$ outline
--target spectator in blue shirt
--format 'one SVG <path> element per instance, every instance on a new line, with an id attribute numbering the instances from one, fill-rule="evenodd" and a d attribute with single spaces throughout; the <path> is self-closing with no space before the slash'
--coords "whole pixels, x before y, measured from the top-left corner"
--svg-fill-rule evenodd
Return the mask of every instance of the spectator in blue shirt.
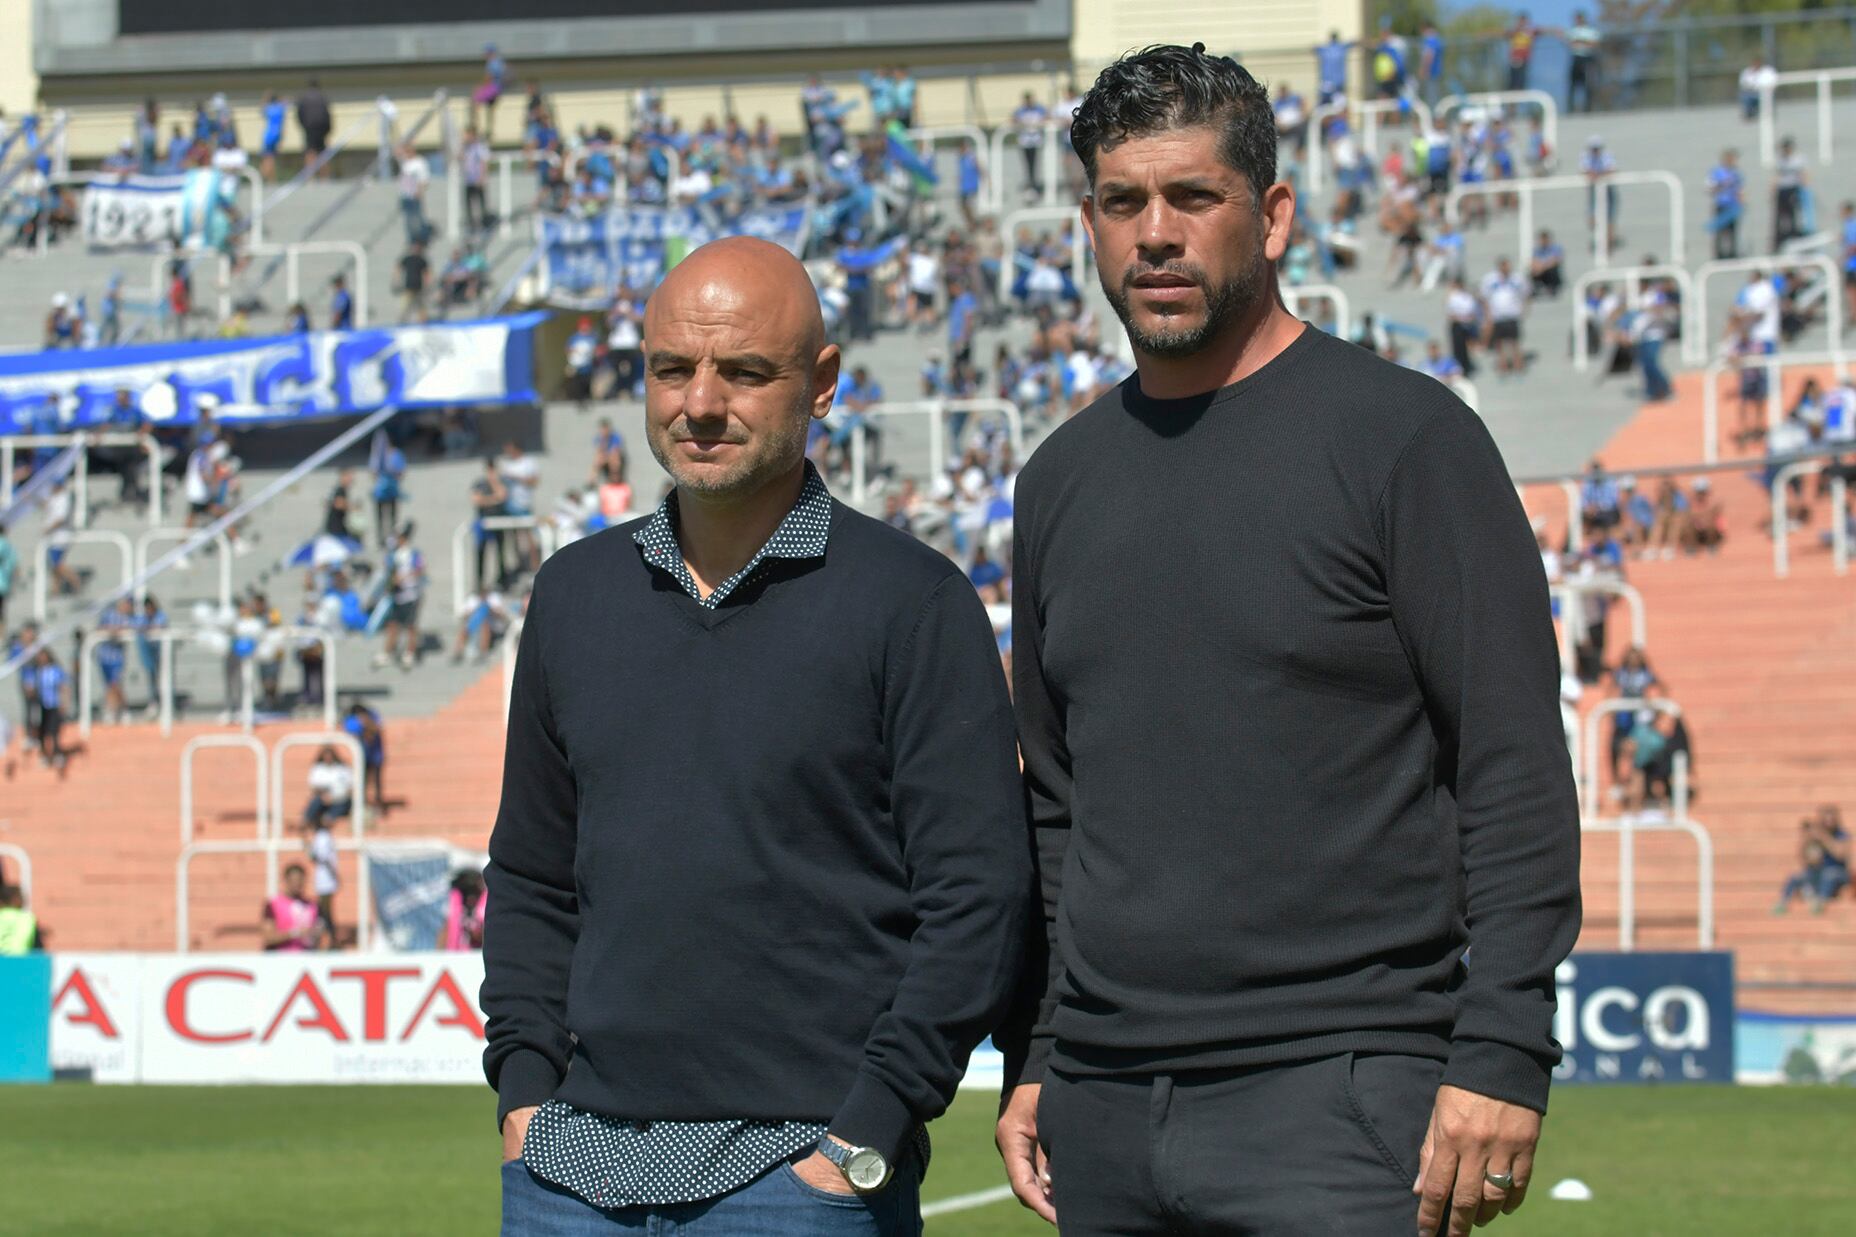
<path id="1" fill-rule="evenodd" d="M 331 316 L 330 330 L 348 330 L 354 327 L 354 299 L 346 284 L 345 275 L 337 273 L 331 280 L 333 290 L 331 294 L 330 311 Z"/>
<path id="2" fill-rule="evenodd" d="M 1602 533 L 1616 527 L 1621 521 L 1621 500 L 1618 484 L 1605 473 L 1601 460 L 1593 459 L 1590 464 L 1581 493 L 1581 516 L 1586 533 Z"/>
<path id="3" fill-rule="evenodd" d="M 1328 41 L 1314 49 L 1318 73 L 1318 105 L 1323 106 L 1345 96 L 1346 90 L 1347 58 L 1354 44 L 1342 40 L 1338 31 L 1331 31 Z"/>
<path id="4" fill-rule="evenodd" d="M 1444 69 L 1445 42 L 1435 23 L 1427 21 L 1423 24 L 1417 75 L 1421 96 L 1427 105 L 1435 109 L 1441 97 Z"/>
<path id="5" fill-rule="evenodd" d="M 287 110 L 287 106 L 276 91 L 267 92 L 262 108 L 264 127 L 262 135 L 260 169 L 263 179 L 267 182 L 274 180 L 277 151 L 281 144 Z"/>
<path id="6" fill-rule="evenodd" d="M 304 334 L 309 332 L 311 328 L 307 309 L 300 301 L 292 304 L 287 312 L 286 327 L 286 332 L 292 334 Z"/>
<path id="7" fill-rule="evenodd" d="M 1730 259 L 1738 256 L 1738 228 L 1743 212 L 1744 177 L 1737 167 L 1737 152 L 1731 148 L 1723 151 L 1720 162 L 1708 172 L 1707 184 L 1713 212 L 1707 226 L 1714 237 L 1714 256 L 1718 259 Z"/>
<path id="8" fill-rule="evenodd" d="M 1541 229 L 1530 262 L 1530 276 L 1536 289 L 1547 297 L 1556 298 L 1563 287 L 1564 250 L 1553 238 L 1549 230 Z"/>
<path id="9" fill-rule="evenodd" d="M 1005 577 L 1005 571 L 1000 565 L 991 560 L 983 545 L 976 548 L 968 574 L 969 579 L 976 589 L 983 589 L 1002 582 Z"/>
<path id="10" fill-rule="evenodd" d="M 975 144 L 970 140 L 963 140 L 960 149 L 958 167 L 958 179 L 962 213 L 968 228 L 973 228 L 976 223 L 975 203 L 982 189 L 982 172 Z"/>
<path id="11" fill-rule="evenodd" d="M 950 285 L 951 298 L 948 307 L 948 328 L 949 350 L 956 367 L 971 364 L 974 332 L 977 324 L 978 300 L 962 280 Z"/>
<path id="12" fill-rule="evenodd" d="M 1444 351 L 1439 341 L 1431 338 L 1427 344 L 1427 355 L 1420 369 L 1443 382 L 1448 383 L 1454 379 L 1461 377 L 1463 373 L 1461 366 L 1452 355 Z"/>
<path id="13" fill-rule="evenodd" d="M 137 622 L 133 599 L 126 595 L 99 619 L 97 627 L 99 637 L 95 644 L 96 663 L 105 688 L 104 720 L 112 724 L 120 724 L 125 718 L 123 671 L 126 663 L 128 643 L 133 637 Z"/>
<path id="14" fill-rule="evenodd" d="M 884 400 L 884 390 L 864 365 L 854 366 L 849 377 L 838 387 L 837 400 L 847 411 L 831 431 L 831 448 L 838 452 L 841 466 L 848 471 L 851 467 L 853 438 L 861 433 L 868 449 L 867 468 L 876 469 L 880 453 L 881 434 L 871 423 L 867 415 L 868 410 Z"/>
<path id="15" fill-rule="evenodd" d="M 61 746 L 61 736 L 66 699 L 67 672 L 57 661 L 51 649 L 45 646 L 37 653 L 33 689 L 37 697 L 38 736 L 41 756 L 44 765 L 63 771 L 67 758 Z"/>

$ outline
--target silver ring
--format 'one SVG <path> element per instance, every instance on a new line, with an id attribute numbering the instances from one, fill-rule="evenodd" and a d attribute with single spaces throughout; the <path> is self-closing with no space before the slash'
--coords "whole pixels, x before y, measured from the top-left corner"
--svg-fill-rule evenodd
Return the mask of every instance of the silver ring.
<path id="1" fill-rule="evenodd" d="M 1499 1173 L 1485 1172 L 1485 1180 L 1490 1184 L 1503 1191 L 1511 1189 L 1514 1183 L 1513 1174 L 1509 1172 Z"/>

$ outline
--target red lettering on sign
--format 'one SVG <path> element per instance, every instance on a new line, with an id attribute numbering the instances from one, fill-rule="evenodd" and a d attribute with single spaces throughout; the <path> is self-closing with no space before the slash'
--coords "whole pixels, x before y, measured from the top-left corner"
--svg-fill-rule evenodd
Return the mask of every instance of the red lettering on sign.
<path id="1" fill-rule="evenodd" d="M 254 982 L 253 973 L 242 970 L 205 969 L 183 973 L 176 977 L 168 989 L 165 1004 L 166 1017 L 170 1028 L 182 1038 L 199 1043 L 227 1043 L 242 1042 L 251 1038 L 251 1031 L 243 1031 L 220 1034 L 198 1032 L 192 1029 L 187 1017 L 187 999 L 190 988 L 196 982 L 207 979 L 235 980 L 248 984 Z"/>
<path id="2" fill-rule="evenodd" d="M 350 1037 L 316 984 L 311 974 L 306 970 L 284 1001 L 262 1037 L 261 1042 L 269 1043 L 300 997 L 308 1001 L 313 1008 L 313 1016 L 296 1019 L 294 1026 L 305 1031 L 319 1028 L 328 1033 L 335 1042 L 347 1042 Z"/>
<path id="3" fill-rule="evenodd" d="M 452 1013 L 435 1017 L 438 1025 L 459 1027 L 467 1030 L 478 1040 L 484 1039 L 484 1027 L 472 1003 L 463 995 L 449 971 L 442 971 L 425 997 L 400 1037 L 402 1042 L 410 1039 L 437 997 L 442 993 L 451 1003 Z"/>
<path id="4" fill-rule="evenodd" d="M 331 969 L 329 979 L 359 979 L 363 986 L 363 1041 L 368 1042 L 382 1042 L 387 1038 L 386 1021 L 386 994 L 388 982 L 397 978 L 418 978 L 422 972 L 417 968 L 369 968 L 365 969 Z"/>
<path id="5" fill-rule="evenodd" d="M 119 1032 L 81 968 L 75 966 L 53 999 L 52 1008 L 55 1015 L 68 996 L 83 1003 L 81 1011 L 70 1013 L 65 1020 L 72 1025 L 90 1024 L 106 1039 L 119 1039 Z"/>

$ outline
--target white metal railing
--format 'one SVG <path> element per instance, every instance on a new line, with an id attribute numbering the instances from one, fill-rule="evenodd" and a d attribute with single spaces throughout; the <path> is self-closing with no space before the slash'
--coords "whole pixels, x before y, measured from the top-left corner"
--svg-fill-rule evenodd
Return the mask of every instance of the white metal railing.
<path id="1" fill-rule="evenodd" d="M 1461 375 L 1455 375 L 1445 382 L 1471 410 L 1480 413 L 1480 399 L 1479 390 L 1472 380 Z"/>
<path id="2" fill-rule="evenodd" d="M 67 636 L 81 626 L 92 624 L 121 596 L 130 593 L 136 585 L 145 584 L 207 543 L 216 535 L 231 528 L 301 481 L 304 477 L 377 429 L 400 410 L 398 405 L 388 404 L 358 419 L 286 472 L 261 488 L 258 492 L 199 530 L 188 542 L 166 553 L 132 581 L 94 606 L 89 613 L 62 622 L 57 630 L 42 630 L 36 643 L 0 664 L 0 680 L 12 677 L 39 648 L 46 647 Z M 398 351 L 397 344 L 375 359 L 384 360 Z"/>
<path id="3" fill-rule="evenodd" d="M 1620 598 L 1625 602 L 1631 617 L 1632 645 L 1640 649 L 1647 647 L 1646 608 L 1640 591 L 1625 581 L 1605 578 L 1595 578 L 1590 580 L 1565 581 L 1551 586 L 1550 592 L 1561 604 L 1561 665 L 1568 669 L 1574 666 L 1574 643 L 1571 620 L 1572 607 L 1575 602 L 1582 602 L 1586 594 L 1598 594 Z"/>
<path id="4" fill-rule="evenodd" d="M 184 745 L 180 759 L 180 840 L 183 848 L 194 843 L 195 759 L 200 751 L 208 749 L 235 749 L 247 751 L 253 756 L 255 782 L 253 803 L 255 839 L 263 843 L 269 836 L 266 819 L 268 800 L 268 773 L 263 742 L 249 735 L 216 735 L 196 736 Z"/>
<path id="5" fill-rule="evenodd" d="M 1688 363 L 1701 363 L 1705 358 L 1707 325 L 1705 316 L 1690 313 L 1690 307 L 1696 305 L 1694 279 L 1686 268 L 1667 264 L 1654 264 L 1592 270 L 1581 273 L 1573 282 L 1570 295 L 1573 315 L 1573 368 L 1580 373 L 1589 369 L 1591 361 L 1588 325 L 1594 318 L 1586 302 L 1586 290 L 1598 283 L 1614 284 L 1622 281 L 1625 290 L 1623 301 L 1627 307 L 1638 299 L 1642 282 L 1647 279 L 1670 279 L 1676 284 L 1681 295 L 1681 357 Z"/>
<path id="6" fill-rule="evenodd" d="M 487 532 L 529 531 L 535 534 L 539 558 L 546 560 L 559 548 L 555 527 L 549 518 L 531 514 L 482 517 L 464 521 L 454 528 L 452 536 L 452 599 L 454 616 L 463 616 L 468 608 L 468 598 L 473 589 L 473 564 L 470 557 L 476 528 L 480 527 Z"/>
<path id="7" fill-rule="evenodd" d="M 134 577 L 132 545 L 125 534 L 112 530 L 75 529 L 58 532 L 35 546 L 35 571 L 33 589 L 33 612 L 36 623 L 45 623 L 48 612 L 48 584 L 51 573 L 50 553 L 54 546 L 67 549 L 78 544 L 108 544 L 118 549 L 122 564 L 122 589 L 126 590 Z"/>
<path id="8" fill-rule="evenodd" d="M 1535 235 L 1533 194 L 1544 191 L 1583 190 L 1595 185 L 1598 191 L 1593 194 L 1594 263 L 1599 269 L 1609 266 L 1610 218 L 1610 194 L 1602 190 L 1612 186 L 1651 184 L 1664 186 L 1670 193 L 1670 215 L 1671 259 L 1678 265 L 1685 262 L 1684 188 L 1674 173 L 1660 170 L 1612 172 L 1593 181 L 1580 174 L 1453 185 L 1446 198 L 1446 213 L 1453 222 L 1461 222 L 1460 203 L 1464 197 L 1518 194 L 1517 222 L 1519 226 L 1518 267 L 1526 269 Z"/>
<path id="9" fill-rule="evenodd" d="M 999 176 L 991 161 L 991 144 L 986 132 L 974 125 L 940 125 L 905 129 L 904 138 L 918 150 L 923 143 L 927 144 L 929 162 L 933 163 L 937 146 L 942 140 L 972 142 L 981 177 L 981 188 L 977 199 L 983 209 L 996 200 L 995 183 Z M 958 195 L 958 179 L 956 178 L 956 195 Z"/>
<path id="10" fill-rule="evenodd" d="M 154 543 L 160 541 L 188 541 L 193 535 L 194 530 L 182 527 L 153 527 L 143 531 L 135 538 L 133 568 L 135 582 L 131 595 L 136 606 L 140 608 L 147 598 L 147 583 L 142 579 L 149 562 L 149 550 Z M 218 567 L 218 603 L 223 608 L 231 608 L 233 595 L 232 568 L 232 549 L 230 539 L 222 531 L 211 540 Z"/>
<path id="11" fill-rule="evenodd" d="M 1291 287 L 1283 286 L 1281 291 L 1287 310 L 1300 318 L 1303 304 L 1326 300 L 1333 304 L 1336 318 L 1335 334 L 1342 338 L 1350 338 L 1353 324 L 1349 298 L 1344 290 L 1333 284 L 1310 284 Z"/>
<path id="12" fill-rule="evenodd" d="M 998 232 L 1006 245 L 1007 257 L 1000 265 L 998 296 L 1001 303 L 1009 302 L 1018 267 L 1017 233 L 1021 227 L 1048 222 L 1070 222 L 1071 272 L 1073 284 L 1079 296 L 1085 294 L 1089 245 L 1080 223 L 1079 207 L 1041 206 L 1020 209 L 1005 215 Z"/>
<path id="13" fill-rule="evenodd" d="M 77 456 L 73 473 L 74 521 L 80 528 L 88 524 L 90 512 L 88 449 L 98 447 L 135 446 L 148 456 L 149 520 L 155 524 L 161 520 L 161 461 L 159 445 L 152 439 L 134 433 L 84 430 L 65 433 L 0 436 L 0 510 L 10 506 L 15 494 L 14 476 L 17 449 L 63 448 L 75 445 L 85 447 Z"/>
<path id="14" fill-rule="evenodd" d="M 1774 573 L 1777 578 L 1788 578 L 1790 565 L 1789 530 L 1786 495 L 1792 481 L 1824 470 L 1827 461 L 1821 458 L 1794 461 L 1779 468 L 1772 480 L 1770 492 Z M 1831 517 L 1831 537 L 1834 571 L 1839 576 L 1847 574 L 1849 558 L 1849 523 L 1847 483 L 1842 475 L 1833 473 L 1830 483 Z"/>
<path id="15" fill-rule="evenodd" d="M 1768 256 L 1710 260 L 1701 264 L 1694 274 L 1694 286 L 1697 305 L 1696 322 L 1699 328 L 1698 337 L 1704 336 L 1712 327 L 1708 312 L 1710 279 L 1717 275 L 1744 272 L 1810 269 L 1822 272 L 1828 294 L 1825 298 L 1827 335 L 1834 346 L 1840 346 L 1843 330 L 1843 303 L 1838 276 L 1838 265 L 1829 256 L 1819 253 L 1793 253 Z M 1696 360 L 1706 356 L 1704 351 Z"/>
<path id="16" fill-rule="evenodd" d="M 1678 703 L 1665 697 L 1647 698 L 1612 698 L 1598 702 L 1585 717 L 1582 747 L 1585 761 L 1582 780 L 1588 815 L 1597 816 L 1600 810 L 1599 785 L 1599 753 L 1601 749 L 1599 726 L 1602 718 L 1613 714 L 1647 709 L 1680 718 L 1683 713 Z"/>
<path id="17" fill-rule="evenodd" d="M 1798 70 L 1774 74 L 1770 82 L 1761 84 L 1758 122 L 1761 162 L 1767 166 L 1774 166 L 1777 158 L 1775 102 L 1776 90 L 1787 86 L 1814 85 L 1816 92 L 1819 162 L 1828 164 L 1834 161 L 1832 134 L 1832 84 L 1841 81 L 1856 81 L 1856 67 Z"/>
<path id="18" fill-rule="evenodd" d="M 1735 358 L 1727 357 L 1717 358 L 1706 366 L 1703 379 L 1702 458 L 1706 464 L 1717 463 L 1719 456 L 1719 381 L 1725 374 L 1752 366 L 1767 370 L 1766 423 L 1768 432 L 1779 424 L 1784 415 L 1781 382 L 1786 367 L 1803 366 L 1818 368 L 1832 365 L 1840 378 L 1846 374 L 1850 358 L 1837 343 L 1831 349 L 1826 351 L 1779 352 Z M 1856 416 L 1856 408 L 1845 415 Z"/>
<path id="19" fill-rule="evenodd" d="M 1007 123 L 998 127 L 992 134 L 989 156 L 992 171 L 990 199 L 993 214 L 1003 214 L 1005 207 L 1005 152 L 1008 144 L 1022 149 L 1021 135 L 1017 126 Z M 1058 141 L 1062 127 L 1053 119 L 1042 124 L 1042 140 L 1039 147 L 1040 176 L 1042 181 L 1041 200 L 1044 206 L 1054 206 L 1060 203 Z"/>
<path id="20" fill-rule="evenodd" d="M 32 876 L 32 868 L 29 854 L 22 846 L 12 843 L 0 842 L 0 856 L 10 856 L 13 860 L 18 873 L 17 885 L 22 891 L 28 906 L 31 906 Z"/>
<path id="21" fill-rule="evenodd" d="M 1581 820 L 1582 832 L 1614 832 L 1620 834 L 1618 871 L 1619 891 L 1619 950 L 1627 953 L 1635 948 L 1635 835 L 1644 832 L 1681 832 L 1694 839 L 1697 849 L 1697 947 L 1704 951 L 1713 949 L 1715 940 L 1714 907 L 1714 852 L 1711 835 L 1704 825 L 1689 816 L 1689 763 L 1687 753 L 1677 753 L 1672 760 L 1672 809 L 1667 815 L 1627 814 L 1615 818 L 1587 817 Z"/>
<path id="22" fill-rule="evenodd" d="M 332 728 L 324 731 L 291 733 L 280 737 L 271 747 L 269 782 L 272 796 L 268 837 L 278 841 L 285 837 L 284 755 L 293 748 L 331 746 L 341 748 L 348 757 L 354 780 L 349 813 L 354 840 L 358 842 L 366 838 L 367 785 L 365 756 L 359 740 L 345 731 Z M 275 887 L 267 888 L 267 894 L 275 894 Z"/>
<path id="23" fill-rule="evenodd" d="M 867 420 L 897 416 L 925 416 L 929 418 L 929 450 L 931 472 L 938 472 L 945 467 L 948 455 L 945 439 L 945 419 L 951 413 L 963 413 L 981 417 L 998 416 L 1005 418 L 1009 438 L 1016 458 L 1023 459 L 1023 418 L 1020 409 L 1011 401 L 993 398 L 911 401 L 875 404 L 862 414 Z M 866 445 L 863 433 L 853 433 L 850 438 L 852 458 L 852 501 L 859 506 L 868 499 Z"/>
<path id="24" fill-rule="evenodd" d="M 188 248 L 174 250 L 153 255 L 151 262 L 150 294 L 163 320 L 169 312 L 166 297 L 166 272 L 177 262 L 185 262 L 191 270 L 193 263 L 202 259 L 212 260 L 216 268 L 217 315 L 221 321 L 230 316 L 232 304 L 231 282 L 232 276 L 232 264 L 229 256 L 217 250 Z"/>
<path id="25" fill-rule="evenodd" d="M 1360 139 L 1362 153 L 1371 159 L 1376 157 L 1380 113 L 1414 114 L 1422 132 L 1429 133 L 1433 126 L 1433 112 L 1423 100 L 1373 99 L 1353 101 L 1343 98 L 1315 108 L 1308 121 L 1313 140 L 1309 143 L 1306 176 L 1310 196 L 1324 191 L 1326 175 L 1326 121 L 1335 116 L 1344 117 L 1357 110 L 1361 113 L 1362 123 Z"/>
<path id="26" fill-rule="evenodd" d="M 1543 137 L 1549 149 L 1555 152 L 1559 151 L 1559 111 L 1556 99 L 1546 91 L 1526 89 L 1513 91 L 1492 91 L 1453 95 L 1440 101 L 1436 109 L 1439 120 L 1447 126 L 1450 117 L 1458 108 L 1466 106 L 1483 106 L 1506 107 L 1512 104 L 1532 104 L 1541 111 Z"/>
<path id="27" fill-rule="evenodd" d="M 139 631 L 136 636 L 158 645 L 157 681 L 154 688 L 160 733 L 165 737 L 172 734 L 175 709 L 175 688 L 173 671 L 174 643 L 199 640 L 208 634 L 231 638 L 218 629 L 167 628 Z M 337 655 L 334 637 L 318 628 L 293 626 L 267 628 L 264 638 L 297 642 L 313 639 L 323 650 L 322 676 L 324 687 L 321 709 L 324 726 L 333 729 L 336 723 Z M 240 666 L 242 700 L 238 720 L 244 735 L 249 736 L 255 728 L 255 657 L 244 657 Z M 81 731 L 86 737 L 90 732 L 90 702 L 94 693 L 91 659 L 86 656 L 78 674 Z M 116 633 L 94 628 L 80 636 L 81 656 L 95 643 Z"/>
<path id="28" fill-rule="evenodd" d="M 291 839 L 239 841 L 234 840 L 194 842 L 182 847 L 176 869 L 176 952 L 190 952 L 190 869 L 193 860 L 202 855 L 250 854 L 267 856 L 267 887 L 275 888 L 275 869 L 279 856 L 286 851 L 297 851 L 301 843 Z M 448 852 L 451 845 L 446 839 L 428 836 L 362 841 L 346 838 L 332 839 L 336 852 L 357 854 L 363 857 L 356 870 L 356 951 L 365 952 L 371 950 L 374 912 L 371 902 L 371 876 L 365 860 L 368 854 L 401 851 Z"/>
<path id="29" fill-rule="evenodd" d="M 349 258 L 355 271 L 352 282 L 354 321 L 355 328 L 365 328 L 369 323 L 369 260 L 365 248 L 358 242 L 350 240 L 306 240 L 277 244 L 253 245 L 248 248 L 252 256 L 280 256 L 284 258 L 286 300 L 293 305 L 301 300 L 301 260 L 305 255 L 326 254 L 340 254 Z"/>

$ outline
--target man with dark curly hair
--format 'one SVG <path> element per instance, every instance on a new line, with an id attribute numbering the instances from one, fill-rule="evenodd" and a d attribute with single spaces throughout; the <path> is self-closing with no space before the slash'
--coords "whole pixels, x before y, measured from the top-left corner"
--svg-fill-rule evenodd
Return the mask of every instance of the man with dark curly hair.
<path id="1" fill-rule="evenodd" d="M 1281 305 L 1276 274 L 1295 220 L 1294 191 L 1276 180 L 1276 131 L 1264 88 L 1239 66 L 1200 47 L 1152 47 L 1109 66 L 1077 111 L 1071 137 L 1090 184 L 1082 209 L 1105 291 L 1132 341 L 1138 372 L 1055 431 L 1023 469 L 1015 496 L 1015 704 L 1046 916 L 1015 1017 L 997 1036 L 1008 1060 L 998 1142 L 1019 1199 L 1072 1234 L 1462 1233 L 1522 1204 L 1555 1062 L 1553 973 L 1579 932 L 1578 811 L 1557 705 L 1559 675 L 1542 564 L 1502 460 L 1478 418 L 1438 382 L 1301 323 Z"/>

